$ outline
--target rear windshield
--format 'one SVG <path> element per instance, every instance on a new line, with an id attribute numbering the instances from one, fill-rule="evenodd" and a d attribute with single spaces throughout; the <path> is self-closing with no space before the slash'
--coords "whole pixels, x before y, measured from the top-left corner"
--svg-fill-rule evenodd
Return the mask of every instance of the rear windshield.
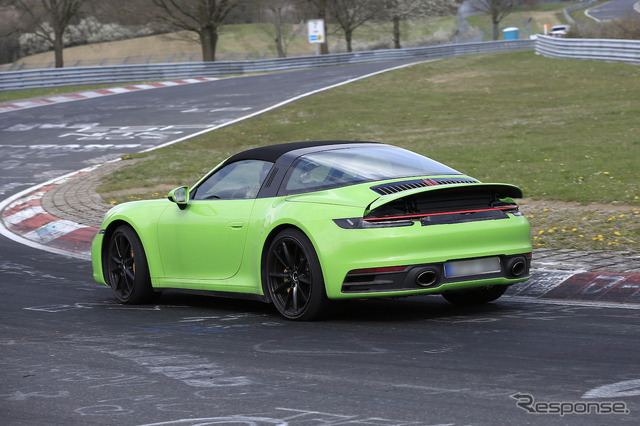
<path id="1" fill-rule="evenodd" d="M 348 185 L 365 182 L 397 178 L 439 175 L 461 175 L 457 171 L 438 162 L 423 156 L 401 148 L 380 146 L 382 147 L 350 148 L 338 149 L 313 153 L 301 156 L 291 166 L 285 180 L 285 188 L 287 193 L 297 193 Z"/>

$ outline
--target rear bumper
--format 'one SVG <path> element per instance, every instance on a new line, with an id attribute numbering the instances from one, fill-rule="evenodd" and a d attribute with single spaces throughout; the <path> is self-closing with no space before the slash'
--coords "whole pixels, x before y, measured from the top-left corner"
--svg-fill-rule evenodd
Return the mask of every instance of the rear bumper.
<path id="1" fill-rule="evenodd" d="M 524 255 L 532 251 L 529 224 L 526 218 L 509 214 L 506 219 L 461 223 L 423 226 L 417 221 L 408 226 L 368 229 L 345 229 L 335 224 L 320 221 L 308 224 L 307 234 L 312 239 L 322 267 L 327 295 L 331 299 L 366 297 L 391 297 L 408 295 L 441 293 L 448 290 L 487 285 L 508 285 L 527 280 L 531 261 Z M 501 265 L 500 272 L 475 276 L 446 277 L 443 269 L 446 262 L 499 256 Z M 526 261 L 523 273 L 516 276 L 507 273 L 509 260 L 517 256 L 524 256 Z M 392 272 L 380 274 L 365 274 L 359 277 L 352 271 L 360 269 L 383 268 L 402 267 L 401 272 Z M 416 284 L 417 276 L 430 269 L 438 278 L 433 285 L 423 286 Z"/>
<path id="2" fill-rule="evenodd" d="M 444 262 L 411 265 L 400 271 L 387 272 L 383 271 L 353 271 L 348 274 L 343 282 L 341 292 L 345 294 L 355 294 L 387 292 L 400 292 L 416 290 L 429 290 L 428 293 L 439 293 L 453 288 L 462 283 L 477 281 L 485 283 L 489 280 L 498 284 L 506 284 L 528 280 L 531 263 L 531 256 L 529 252 L 523 254 L 499 256 L 500 264 L 500 271 L 457 276 L 447 276 Z"/>

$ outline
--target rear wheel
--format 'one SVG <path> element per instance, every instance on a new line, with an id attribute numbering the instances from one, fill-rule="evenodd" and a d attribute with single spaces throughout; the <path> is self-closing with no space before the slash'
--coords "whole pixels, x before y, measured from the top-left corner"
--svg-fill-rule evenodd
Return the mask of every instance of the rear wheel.
<path id="1" fill-rule="evenodd" d="M 264 276 L 266 283 L 266 288 L 272 301 L 276 308 L 283 317 L 293 320 L 308 320 L 317 319 L 327 307 L 328 301 L 325 289 L 323 276 L 320 264 L 312 244 L 302 232 L 294 229 L 287 229 L 277 235 L 268 248 Z"/>
<path id="2" fill-rule="evenodd" d="M 145 253 L 141 242 L 135 231 L 127 225 L 121 225 L 112 233 L 108 243 L 105 264 L 106 277 L 115 294 L 118 301 L 127 304 L 137 304 L 149 302 L 156 295 L 151 287 L 149 271 Z"/>
<path id="3" fill-rule="evenodd" d="M 442 294 L 446 300 L 455 305 L 467 306 L 487 303 L 495 300 L 502 296 L 505 293 L 508 286 L 504 285 L 497 285 L 493 286 L 486 286 L 469 289 L 448 291 Z"/>

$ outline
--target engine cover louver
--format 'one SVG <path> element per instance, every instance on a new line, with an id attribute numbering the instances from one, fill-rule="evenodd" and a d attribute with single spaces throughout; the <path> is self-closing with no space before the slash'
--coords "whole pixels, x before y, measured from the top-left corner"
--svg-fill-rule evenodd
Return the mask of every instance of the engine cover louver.
<path id="1" fill-rule="evenodd" d="M 388 195 L 393 194 L 407 190 L 432 186 L 439 185 L 464 184 L 465 183 L 480 183 L 477 180 L 468 178 L 432 178 L 428 179 L 418 179 L 388 183 L 374 186 L 369 189 L 381 195 Z"/>

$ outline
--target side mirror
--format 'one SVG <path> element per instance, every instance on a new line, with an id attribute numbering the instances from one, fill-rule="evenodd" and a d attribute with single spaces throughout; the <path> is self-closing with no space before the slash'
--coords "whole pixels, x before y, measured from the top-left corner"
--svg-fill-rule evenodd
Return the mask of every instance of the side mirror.
<path id="1" fill-rule="evenodd" d="M 184 187 L 179 187 L 171 191 L 168 195 L 168 199 L 172 202 L 176 203 L 181 210 L 185 209 L 189 201 L 189 192 L 187 186 L 182 186 Z"/>

